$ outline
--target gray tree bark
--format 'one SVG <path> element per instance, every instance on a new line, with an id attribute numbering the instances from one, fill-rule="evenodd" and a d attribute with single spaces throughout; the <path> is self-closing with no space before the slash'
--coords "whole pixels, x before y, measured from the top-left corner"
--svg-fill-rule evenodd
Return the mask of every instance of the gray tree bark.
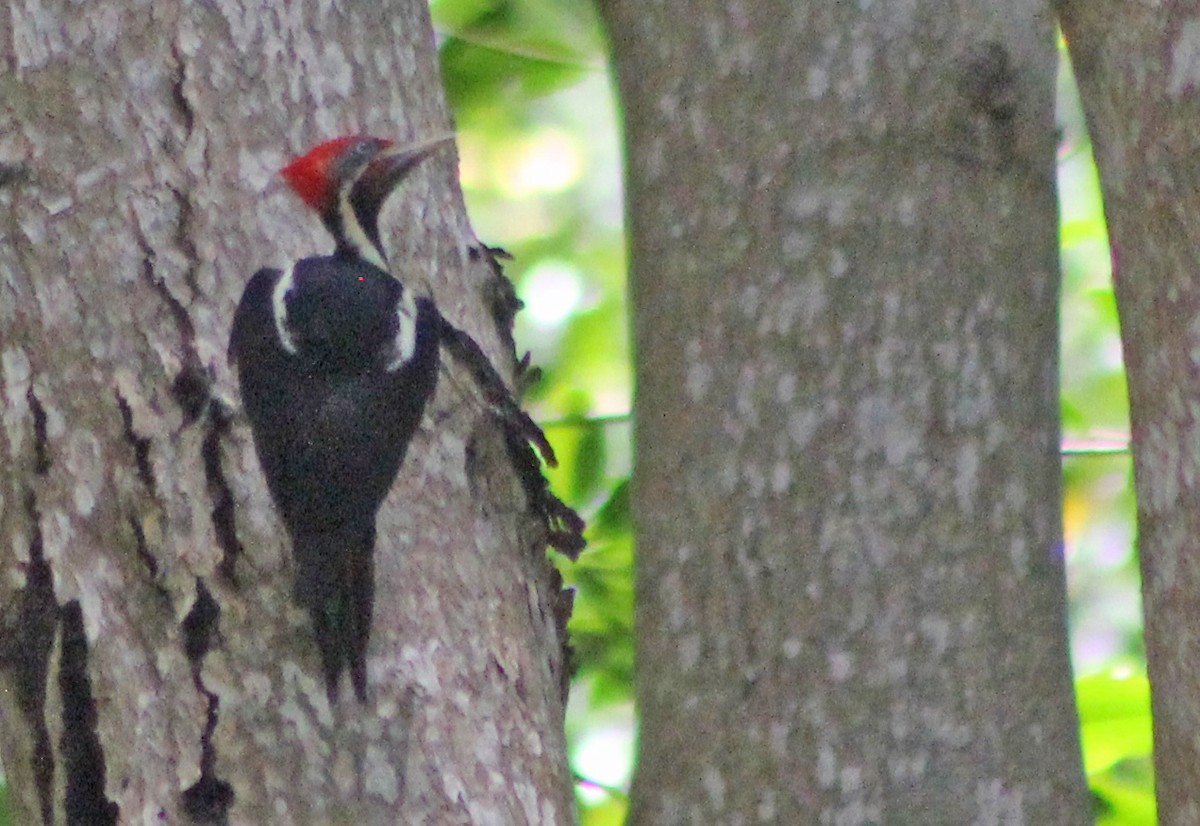
<path id="1" fill-rule="evenodd" d="M 241 418 L 224 351 L 234 305 L 253 270 L 331 248 L 316 219 L 276 186 L 274 172 L 288 154 L 338 134 L 361 130 L 408 141 L 448 131 L 427 7 L 422 0 L 361 4 L 227 2 L 17 3 L 0 17 L 0 393 L 0 750 L 21 823 L 438 823 L 573 823 L 573 802 L 562 731 L 562 601 L 544 554 L 546 535 L 497 428 L 465 375 L 451 364 L 380 518 L 369 702 L 328 705 L 306 616 L 290 602 L 292 564 Z M 506 287 L 469 228 L 449 151 L 421 167 L 390 210 L 392 261 L 415 289 L 432 291 L 447 317 L 476 334 L 497 365 L 513 366 Z"/>
<path id="2" fill-rule="evenodd" d="M 1038 2 L 718 3 L 605 1 L 625 114 L 636 371 L 634 502 L 637 550 L 637 689 L 641 726 L 631 824 L 707 823 L 1074 824 L 1090 822 L 1066 641 L 1059 463 L 1053 19 Z"/>
<path id="3" fill-rule="evenodd" d="M 1060 0 L 1058 5 L 1099 170 L 1113 255 L 1114 279 L 1129 390 L 1147 662 L 1153 708 L 1155 780 L 1159 817 L 1163 825 L 1200 823 L 1200 639 L 1195 630 L 1200 613 L 1200 511 L 1200 386 L 1197 382 L 1200 349 L 1200 284 L 1196 277 L 1200 232 L 1200 191 L 1195 160 L 1200 149 L 1197 97 L 1200 92 L 1200 15 L 1192 4 L 1140 5 Z"/>

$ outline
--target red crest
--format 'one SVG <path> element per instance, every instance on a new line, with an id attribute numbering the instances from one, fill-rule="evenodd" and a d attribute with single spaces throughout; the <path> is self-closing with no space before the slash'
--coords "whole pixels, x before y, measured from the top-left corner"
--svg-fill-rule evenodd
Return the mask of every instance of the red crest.
<path id="1" fill-rule="evenodd" d="M 330 206 L 337 193 L 338 182 L 333 172 L 333 166 L 349 145 L 366 137 L 361 135 L 351 135 L 325 141 L 304 154 L 293 159 L 279 171 L 290 188 L 309 206 L 319 212 Z M 390 145 L 391 141 L 384 139 L 373 139 L 384 145 Z"/>

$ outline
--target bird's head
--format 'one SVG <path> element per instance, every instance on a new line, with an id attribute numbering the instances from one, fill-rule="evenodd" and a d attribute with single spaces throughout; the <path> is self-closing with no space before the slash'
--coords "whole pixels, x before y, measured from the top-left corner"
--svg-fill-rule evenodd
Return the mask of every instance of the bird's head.
<path id="1" fill-rule="evenodd" d="M 398 147 L 391 140 L 363 135 L 352 135 L 326 141 L 290 161 L 279 172 L 287 184 L 309 207 L 316 211 L 335 239 L 339 252 L 359 255 L 382 269 L 387 269 L 378 231 L 379 214 L 386 199 L 415 167 L 441 145 L 452 140 L 453 136 L 449 135 Z"/>

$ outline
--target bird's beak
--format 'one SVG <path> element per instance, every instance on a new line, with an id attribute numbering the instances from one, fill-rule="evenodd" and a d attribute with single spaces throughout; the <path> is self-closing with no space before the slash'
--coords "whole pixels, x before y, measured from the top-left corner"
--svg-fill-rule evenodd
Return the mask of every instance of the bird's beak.
<path id="1" fill-rule="evenodd" d="M 389 146 L 382 150 L 370 163 L 354 189 L 360 189 L 359 194 L 380 204 L 413 169 L 443 145 L 452 142 L 456 138 L 452 132 L 435 137 L 402 146 Z"/>

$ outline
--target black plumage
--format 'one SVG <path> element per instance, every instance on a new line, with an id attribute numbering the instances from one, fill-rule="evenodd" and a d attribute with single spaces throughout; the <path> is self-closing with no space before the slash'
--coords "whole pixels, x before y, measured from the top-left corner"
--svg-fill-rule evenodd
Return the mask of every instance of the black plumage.
<path id="1" fill-rule="evenodd" d="M 289 270 L 263 269 L 251 278 L 235 311 L 229 348 L 258 457 L 272 497 L 292 541 L 295 566 L 295 599 L 310 613 L 330 701 L 336 699 L 342 672 L 348 669 L 357 697 L 366 699 L 366 654 L 373 608 L 375 517 L 399 470 L 438 378 L 440 317 L 431 300 L 406 293 L 407 288 L 388 272 L 376 229 L 377 213 L 386 195 L 402 176 L 396 166 L 410 169 L 424 154 L 383 154 L 390 144 L 376 139 L 356 138 L 327 143 L 285 168 L 284 174 L 299 165 L 308 178 L 292 187 L 319 212 L 337 242 L 334 255 L 301 259 Z"/>

